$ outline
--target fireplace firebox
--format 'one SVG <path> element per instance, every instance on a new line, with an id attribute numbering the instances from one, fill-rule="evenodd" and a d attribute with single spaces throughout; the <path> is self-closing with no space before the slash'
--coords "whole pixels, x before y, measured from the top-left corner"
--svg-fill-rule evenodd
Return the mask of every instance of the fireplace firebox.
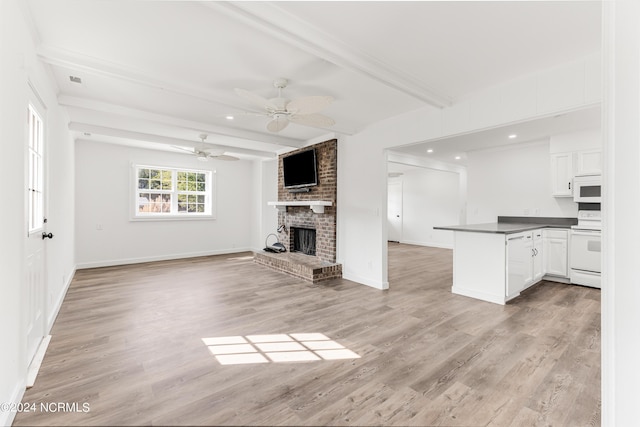
<path id="1" fill-rule="evenodd" d="M 291 252 L 299 252 L 303 253 L 307 255 L 316 255 L 316 229 L 297 227 L 291 227 Z"/>

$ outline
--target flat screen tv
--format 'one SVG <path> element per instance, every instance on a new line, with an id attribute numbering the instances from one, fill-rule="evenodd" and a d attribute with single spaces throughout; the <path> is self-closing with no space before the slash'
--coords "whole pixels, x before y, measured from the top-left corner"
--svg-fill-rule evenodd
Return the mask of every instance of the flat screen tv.
<path id="1" fill-rule="evenodd" d="M 282 158 L 283 165 L 284 188 L 296 188 L 314 186 L 318 184 L 316 154 L 315 149 L 310 149 L 287 156 Z"/>

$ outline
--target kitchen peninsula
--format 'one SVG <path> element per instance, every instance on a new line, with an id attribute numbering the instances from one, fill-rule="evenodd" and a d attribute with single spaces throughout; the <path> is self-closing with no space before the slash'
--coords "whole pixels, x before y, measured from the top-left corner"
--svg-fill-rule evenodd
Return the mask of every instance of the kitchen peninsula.
<path id="1" fill-rule="evenodd" d="M 570 227 L 578 222 L 576 218 L 528 217 L 499 217 L 495 223 L 434 227 L 434 229 L 454 231 L 453 276 L 453 293 L 499 304 L 503 304 L 520 295 L 520 292 L 548 276 L 557 281 L 568 282 L 567 255 L 569 232 Z"/>

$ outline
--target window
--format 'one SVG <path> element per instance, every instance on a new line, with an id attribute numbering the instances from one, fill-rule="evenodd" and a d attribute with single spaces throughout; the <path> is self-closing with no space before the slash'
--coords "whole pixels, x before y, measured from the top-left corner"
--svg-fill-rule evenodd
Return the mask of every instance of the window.
<path id="1" fill-rule="evenodd" d="M 44 221 L 43 202 L 43 189 L 44 183 L 43 168 L 43 121 L 33 105 L 29 105 L 27 113 L 28 133 L 28 159 L 29 164 L 28 189 L 28 230 L 29 234 L 39 231 L 43 228 Z"/>
<path id="2" fill-rule="evenodd" d="M 202 217 L 213 218 L 212 199 L 213 175 L 212 171 L 198 170 L 190 170 L 155 166 L 135 165 L 134 170 L 134 183 L 135 189 L 134 218 L 165 218 L 169 219 Z"/>

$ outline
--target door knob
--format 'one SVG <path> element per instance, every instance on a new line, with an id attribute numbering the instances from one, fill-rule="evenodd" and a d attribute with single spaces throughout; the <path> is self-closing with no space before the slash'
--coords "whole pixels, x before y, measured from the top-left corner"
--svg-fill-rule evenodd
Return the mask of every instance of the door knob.
<path id="1" fill-rule="evenodd" d="M 51 233 L 47 233 L 43 232 L 42 234 L 42 238 L 43 240 L 47 238 L 51 239 L 55 236 L 50 232 Z"/>

